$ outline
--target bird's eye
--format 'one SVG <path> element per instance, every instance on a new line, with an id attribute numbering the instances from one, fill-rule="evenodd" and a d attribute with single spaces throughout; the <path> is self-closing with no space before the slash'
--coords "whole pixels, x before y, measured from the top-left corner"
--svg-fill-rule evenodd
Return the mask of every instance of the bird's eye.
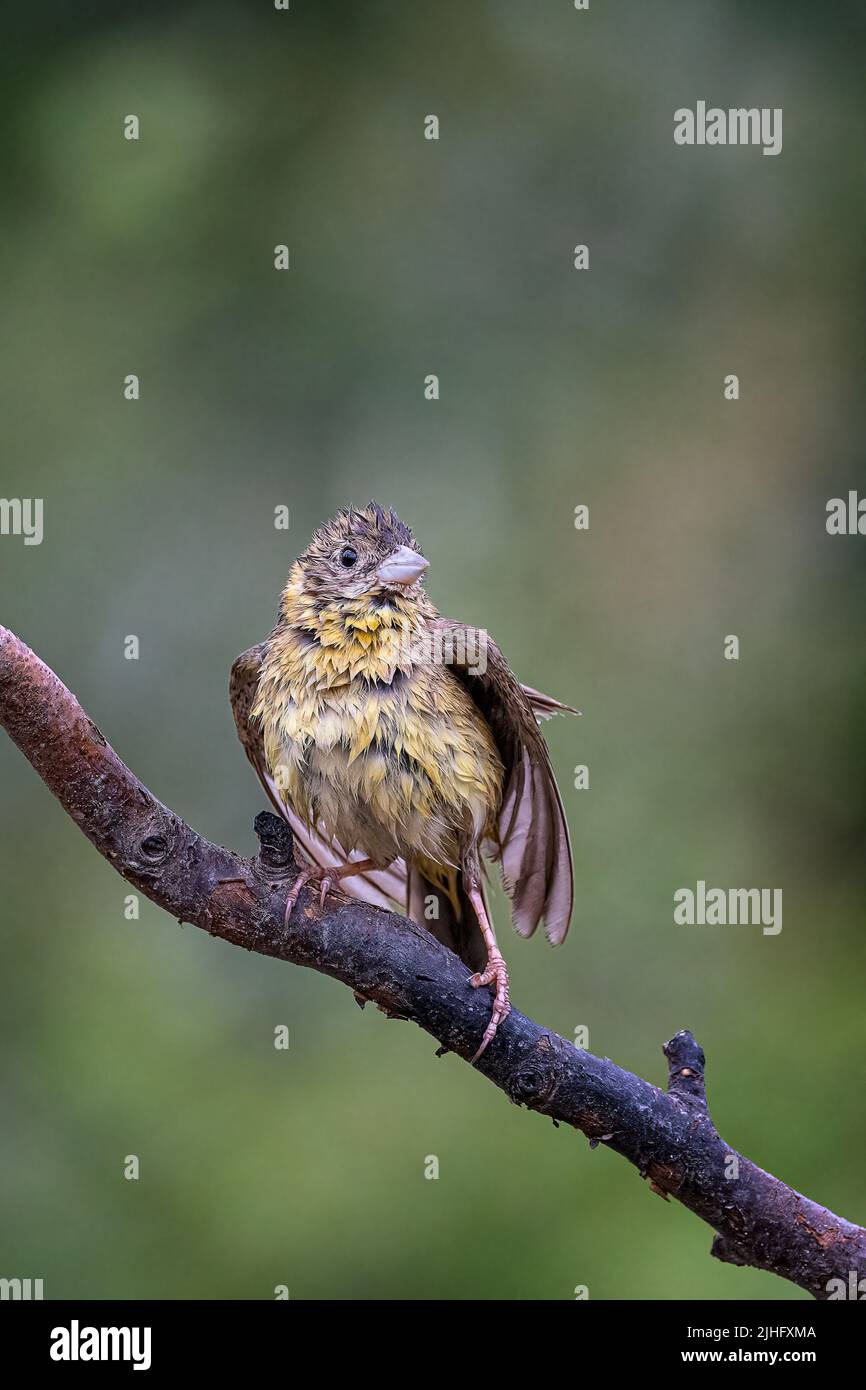
<path id="1" fill-rule="evenodd" d="M 357 552 L 352 546 L 347 546 L 342 549 L 339 557 L 341 562 L 344 567 L 349 568 L 355 564 L 357 559 Z"/>

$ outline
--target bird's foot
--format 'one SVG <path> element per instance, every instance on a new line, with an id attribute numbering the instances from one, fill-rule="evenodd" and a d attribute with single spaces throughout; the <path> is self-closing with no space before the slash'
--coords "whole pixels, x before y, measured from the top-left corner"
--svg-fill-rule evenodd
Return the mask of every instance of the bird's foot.
<path id="1" fill-rule="evenodd" d="M 375 867 L 374 861 L 368 859 L 350 862 L 341 866 L 327 869 L 320 866 L 309 866 L 300 870 L 290 890 L 286 903 L 284 925 L 288 923 L 301 891 L 306 886 L 319 885 L 319 903 L 323 908 L 328 892 L 342 880 Z"/>
<path id="2" fill-rule="evenodd" d="M 509 1000 L 509 983 L 506 963 L 497 949 L 489 954 L 485 970 L 472 976 L 468 982 L 474 988 L 495 985 L 495 990 L 492 1014 L 483 1036 L 479 1047 L 472 1058 L 470 1065 L 474 1064 L 482 1055 L 495 1035 L 499 1025 L 509 1014 L 511 1007 Z"/>
<path id="3" fill-rule="evenodd" d="M 320 906 L 324 906 L 327 895 L 334 883 L 344 876 L 339 870 L 326 870 L 317 866 L 300 870 L 289 892 L 286 905 L 283 925 L 287 925 L 303 888 L 309 886 L 319 886 L 319 898 Z"/>

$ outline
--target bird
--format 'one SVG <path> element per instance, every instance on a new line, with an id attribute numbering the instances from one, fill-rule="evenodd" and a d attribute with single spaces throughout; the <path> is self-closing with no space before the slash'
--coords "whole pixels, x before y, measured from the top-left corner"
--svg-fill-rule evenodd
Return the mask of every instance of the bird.
<path id="1" fill-rule="evenodd" d="M 542 920 L 551 945 L 566 937 L 573 908 L 573 868 L 568 826 L 540 722 L 556 714 L 580 712 L 518 681 L 500 650 L 485 632 L 441 616 L 423 587 L 428 564 L 410 528 L 391 509 L 373 503 L 345 508 L 320 527 L 290 570 L 270 637 L 238 655 L 231 670 L 228 694 L 241 744 L 276 810 L 289 822 L 304 857 L 284 908 L 288 923 L 303 887 L 318 887 L 321 904 L 335 885 L 362 900 L 390 909 L 395 904 L 461 958 L 471 972 L 469 986 L 493 990 L 492 1010 L 472 1062 L 482 1056 L 510 1011 L 508 970 L 493 929 L 486 891 L 487 863 L 498 864 L 517 933 L 531 937 Z"/>

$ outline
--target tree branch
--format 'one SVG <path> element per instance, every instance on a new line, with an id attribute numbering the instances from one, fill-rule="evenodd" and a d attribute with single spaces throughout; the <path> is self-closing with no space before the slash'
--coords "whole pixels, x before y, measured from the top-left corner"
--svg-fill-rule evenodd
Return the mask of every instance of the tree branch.
<path id="1" fill-rule="evenodd" d="M 296 872 L 289 826 L 268 812 L 256 818 L 261 853 L 252 861 L 207 841 L 153 797 L 121 761 L 63 683 L 15 635 L 0 626 L 0 722 L 84 834 L 123 877 L 170 914 L 244 948 L 320 971 L 345 983 L 392 1016 L 411 1019 L 440 1042 L 441 1050 L 472 1056 L 489 1017 L 490 994 L 468 987 L 468 968 L 421 927 L 400 916 L 333 894 L 322 909 L 315 894 L 304 892 L 287 928 L 283 921 L 286 892 Z M 717 1231 L 711 1252 L 722 1261 L 768 1270 L 825 1299 L 834 1291 L 830 1281 L 866 1278 L 866 1231 L 801 1195 L 732 1150 L 717 1133 L 705 1104 L 703 1052 L 688 1031 L 679 1032 L 663 1048 L 669 1064 L 668 1093 L 546 1030 L 513 1010 L 476 1068 L 515 1102 L 575 1128 L 626 1158 L 662 1197 L 674 1197 Z"/>

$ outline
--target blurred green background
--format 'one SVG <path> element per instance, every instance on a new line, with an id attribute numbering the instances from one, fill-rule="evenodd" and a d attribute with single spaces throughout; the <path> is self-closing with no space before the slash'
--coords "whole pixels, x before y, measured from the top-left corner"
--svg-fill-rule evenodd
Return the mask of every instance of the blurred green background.
<path id="1" fill-rule="evenodd" d="M 863 170 L 857 142 L 864 12 L 856 3 L 595 3 L 579 14 L 568 0 L 341 4 L 296 0 L 285 14 L 263 2 L 19 7 L 2 52 L 3 304 L 1 495 L 45 498 L 44 544 L 0 537 L 0 617 L 60 673 L 134 771 L 202 833 L 250 853 L 262 795 L 235 739 L 225 688 L 234 654 L 269 631 L 288 563 L 336 507 L 377 497 L 412 524 L 431 562 L 428 589 L 442 611 L 489 628 L 523 679 L 583 708 L 583 719 L 546 726 L 573 834 L 578 895 L 571 937 L 560 951 L 517 939 L 497 912 L 517 1006 L 567 1036 L 586 1024 L 591 1049 L 663 1085 L 662 1041 L 688 1025 L 705 1045 L 713 1117 L 731 1145 L 849 1219 L 864 1221 L 864 539 L 826 536 L 825 503 L 858 483 L 862 357 L 852 308 L 863 267 Z M 0 739 L 2 1129 L 0 1133 L 0 1275 L 44 1278 L 46 1297 L 268 1298 L 284 1283 L 294 1298 L 555 1298 L 669 1299 L 803 1298 L 790 1284 L 709 1258 L 710 1231 L 681 1207 L 661 1203 L 620 1158 L 521 1110 L 412 1026 L 358 1011 L 345 987 L 182 929 L 143 899 L 139 923 L 124 920 L 125 884 L 98 858 L 5 737 Z M 784 109 L 784 152 L 675 147 L 672 111 L 697 101 Z M 784 931 L 673 926 L 673 891 L 696 882 L 784 889 Z M 575 243 L 590 245 L 590 271 L 572 269 Z M 273 270 L 275 244 L 290 245 L 291 271 Z M 740 636 L 740 662 L 722 659 L 725 634 Z M 140 375 L 141 400 L 123 400 L 126 374 Z M 740 375 L 740 401 L 722 399 L 727 373 Z M 141 1180 L 123 1180 L 125 1155 L 139 1155 Z M 141 119 L 139 143 L 122 138 L 127 113 Z M 423 140 L 425 115 L 439 115 L 440 141 Z M 440 375 L 441 400 L 424 400 L 426 374 Z M 292 509 L 288 535 L 272 526 L 278 504 Z M 140 661 L 123 659 L 125 635 L 140 637 Z M 590 530 L 574 531 L 576 504 L 590 506 Z M 573 789 L 576 764 L 590 766 L 590 790 Z M 276 1025 L 291 1028 L 290 1051 L 273 1049 Z M 440 1180 L 424 1180 L 425 1156 L 439 1157 Z"/>

